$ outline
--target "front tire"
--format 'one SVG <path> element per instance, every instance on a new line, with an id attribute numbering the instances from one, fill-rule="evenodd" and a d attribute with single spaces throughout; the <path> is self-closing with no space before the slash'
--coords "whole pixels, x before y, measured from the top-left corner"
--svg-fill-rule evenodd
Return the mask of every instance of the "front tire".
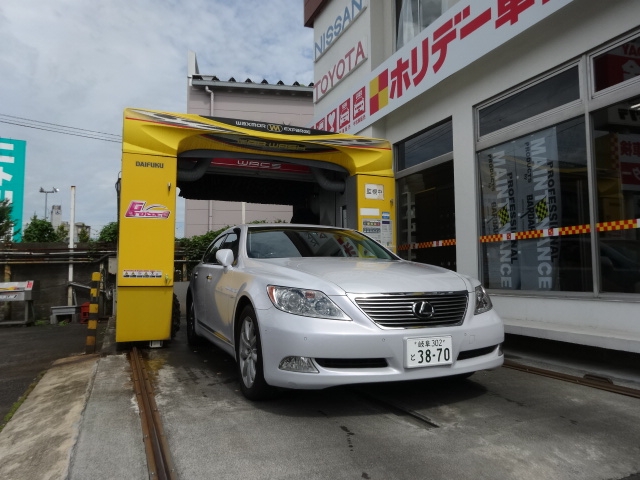
<path id="1" fill-rule="evenodd" d="M 241 391 L 245 397 L 251 400 L 261 400 L 271 397 L 275 390 L 265 382 L 263 370 L 263 361 L 260 334 L 258 325 L 254 309 L 250 306 L 246 306 L 241 313 L 236 334 L 236 361 Z"/>

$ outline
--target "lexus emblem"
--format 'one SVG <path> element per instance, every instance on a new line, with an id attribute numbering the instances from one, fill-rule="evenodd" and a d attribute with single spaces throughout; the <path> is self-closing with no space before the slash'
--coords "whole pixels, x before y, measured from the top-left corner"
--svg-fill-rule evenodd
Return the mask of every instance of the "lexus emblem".
<path id="1" fill-rule="evenodd" d="M 283 128 L 282 125 L 271 124 L 267 124 L 267 130 L 271 132 L 279 133 L 282 132 Z"/>
<path id="2" fill-rule="evenodd" d="M 412 311 L 415 317 L 419 319 L 427 319 L 432 318 L 435 312 L 434 308 L 429 302 L 425 301 L 421 301 L 414 303 L 412 307 Z"/>

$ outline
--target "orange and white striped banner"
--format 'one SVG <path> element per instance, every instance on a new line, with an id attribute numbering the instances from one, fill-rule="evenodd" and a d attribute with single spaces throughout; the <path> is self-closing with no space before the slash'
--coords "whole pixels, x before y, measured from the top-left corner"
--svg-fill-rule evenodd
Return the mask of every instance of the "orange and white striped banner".
<path id="1" fill-rule="evenodd" d="M 606 222 L 602 222 L 597 224 L 597 228 L 599 232 L 603 232 L 629 229 L 640 228 L 640 218 L 638 219 L 622 220 L 618 221 Z"/>
<path id="2" fill-rule="evenodd" d="M 584 225 L 578 225 L 520 232 L 513 232 L 481 236 L 479 239 L 481 243 L 490 243 L 508 241 L 532 239 L 550 237 L 585 234 L 590 233 L 591 229 L 590 225 L 586 224 Z M 596 232 L 606 232 L 640 228 L 640 218 L 633 219 L 596 223 Z M 436 241 L 413 243 L 400 245 L 397 250 L 401 251 L 456 245 L 456 239 L 454 239 Z"/>
<path id="3" fill-rule="evenodd" d="M 414 243 L 401 245 L 398 247 L 398 251 L 409 250 L 438 247 L 451 246 L 456 244 L 456 239 L 446 239 L 448 240 L 443 240 L 424 242 Z"/>

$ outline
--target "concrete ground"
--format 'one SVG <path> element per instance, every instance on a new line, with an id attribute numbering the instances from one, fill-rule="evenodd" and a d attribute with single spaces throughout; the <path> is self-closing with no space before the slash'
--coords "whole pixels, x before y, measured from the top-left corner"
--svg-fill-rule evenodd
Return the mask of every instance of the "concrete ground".
<path id="1" fill-rule="evenodd" d="M 250 403 L 240 394 L 233 359 L 208 345 L 189 349 L 180 335 L 170 349 L 147 350 L 147 362 L 152 373 L 157 402 L 180 479 L 366 479 L 377 480 L 408 479 L 487 479 L 640 480 L 640 400 L 629 397 L 506 368 L 478 372 L 467 380 L 436 380 L 341 387 L 317 391 L 286 391 L 274 401 Z M 565 359 L 558 369 L 574 369 Z M 534 362 L 533 352 L 527 352 L 528 360 Z M 640 380 L 640 371 L 635 367 L 636 380 Z"/>
<path id="2" fill-rule="evenodd" d="M 90 394 L 98 359 L 97 355 L 72 357 L 54 362 L 16 413 L 0 434 L 0 479 L 38 479 L 43 478 L 62 479 L 67 477 L 70 455 L 77 441 L 86 403 Z"/>
<path id="3" fill-rule="evenodd" d="M 180 479 L 279 478 L 335 479 L 476 478 L 506 479 L 517 478 L 617 479 L 640 480 L 640 400 L 506 369 L 478 373 L 462 383 L 418 382 L 288 393 L 271 402 L 250 403 L 240 395 L 232 359 L 208 345 L 196 351 L 187 347 L 183 328 L 169 348 L 145 351 L 153 378 L 157 401 Z M 140 421 L 126 353 L 116 351 L 113 341 L 114 325 L 106 325 L 101 355 L 70 355 L 48 364 L 45 373 L 0 435 L 0 478 L 4 480 L 63 479 L 148 479 Z M 595 358 L 595 367 L 575 354 L 521 348 L 507 351 L 508 356 L 574 373 L 593 369 L 637 387 L 640 383 L 640 370 Z M 41 335 L 53 343 L 57 329 L 36 331 L 11 333 L 1 341 L 16 348 L 18 336 Z M 425 425 L 386 407 L 397 403 L 431 421 Z M 73 353 L 84 351 L 84 337 L 80 328 L 67 330 L 67 337 L 77 336 Z M 23 355 L 18 347 L 19 364 L 39 355 L 37 351 Z"/>

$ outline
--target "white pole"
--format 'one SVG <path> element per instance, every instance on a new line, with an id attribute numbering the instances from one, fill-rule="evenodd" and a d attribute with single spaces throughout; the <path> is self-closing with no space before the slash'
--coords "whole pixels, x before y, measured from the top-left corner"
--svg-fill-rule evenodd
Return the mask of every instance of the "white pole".
<path id="1" fill-rule="evenodd" d="M 72 253 L 74 249 L 75 225 L 75 186 L 71 186 L 71 199 L 70 214 L 69 237 L 69 249 Z M 73 287 L 70 285 L 73 281 L 73 256 L 70 256 L 69 267 L 68 279 L 69 283 L 68 290 L 68 306 L 73 305 Z"/>

